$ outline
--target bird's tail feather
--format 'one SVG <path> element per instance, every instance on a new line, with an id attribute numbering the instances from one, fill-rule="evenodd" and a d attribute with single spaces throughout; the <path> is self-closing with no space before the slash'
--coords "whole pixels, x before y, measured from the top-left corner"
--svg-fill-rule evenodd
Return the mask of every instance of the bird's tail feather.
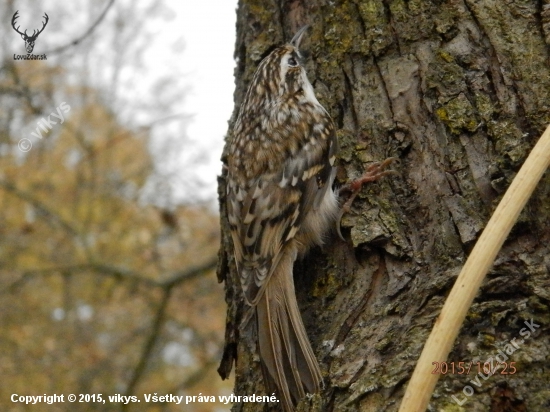
<path id="1" fill-rule="evenodd" d="M 276 388 L 281 403 L 285 411 L 294 411 L 294 407 L 305 394 L 318 392 L 322 381 L 322 375 L 305 330 L 296 300 L 292 273 L 293 261 L 292 256 L 288 254 L 282 258 L 274 272 L 270 278 L 262 297 L 256 307 L 258 326 L 258 342 L 264 378 L 267 388 L 270 392 Z"/>

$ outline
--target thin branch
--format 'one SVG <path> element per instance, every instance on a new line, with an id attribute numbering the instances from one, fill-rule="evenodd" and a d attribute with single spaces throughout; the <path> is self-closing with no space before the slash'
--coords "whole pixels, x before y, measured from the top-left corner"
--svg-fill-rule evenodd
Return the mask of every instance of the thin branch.
<path id="1" fill-rule="evenodd" d="M 145 345 L 139 361 L 135 368 L 126 391 L 126 396 L 131 396 L 136 388 L 139 381 L 145 372 L 146 367 L 155 346 L 160 336 L 160 331 L 165 321 L 166 311 L 173 287 L 181 283 L 195 278 L 210 270 L 214 269 L 217 263 L 217 259 L 215 257 L 203 265 L 177 272 L 161 283 L 163 290 L 163 296 L 153 323 L 153 326 Z M 189 385 L 200 378 L 194 374 L 188 379 Z M 125 411 L 128 404 L 122 406 L 122 410 Z"/>
<path id="2" fill-rule="evenodd" d="M 41 201 L 29 193 L 18 188 L 10 182 L 4 180 L 0 180 L 0 186 L 21 199 L 30 203 L 37 209 L 42 213 L 46 215 L 54 221 L 72 236 L 79 238 L 80 234 L 78 230 L 70 223 L 54 212 Z M 49 219 L 45 219 L 48 223 L 51 222 Z"/>
<path id="3" fill-rule="evenodd" d="M 24 99 L 31 111 L 33 115 L 37 116 L 43 114 L 43 108 L 36 106 L 33 102 L 33 95 L 30 90 L 28 84 L 24 83 L 19 75 L 19 72 L 16 66 L 12 63 L 5 63 L 5 65 L 0 67 L 0 71 L 6 71 L 8 75 L 10 75 L 13 80 L 13 84 L 4 85 L 0 90 L 0 94 L 11 94 L 17 97 L 20 97 Z"/>
<path id="4" fill-rule="evenodd" d="M 171 294 L 172 288 L 166 288 L 164 292 L 153 322 L 152 329 L 146 341 L 140 358 L 133 372 L 126 390 L 126 396 L 131 396 L 134 392 L 138 383 L 145 371 L 148 361 L 160 335 L 160 331 L 164 323 L 164 319 L 166 315 L 166 311 Z M 127 403 L 126 405 L 122 406 L 122 411 L 126 410 Z"/>
<path id="5" fill-rule="evenodd" d="M 191 267 L 174 273 L 170 275 L 164 280 L 159 282 L 159 286 L 167 288 L 171 288 L 183 282 L 191 280 L 196 278 L 207 272 L 216 268 L 217 262 L 217 255 L 204 263 L 198 266 Z"/>
<path id="6" fill-rule="evenodd" d="M 91 271 L 104 276 L 110 276 L 126 280 L 137 281 L 149 287 L 157 287 L 163 289 L 168 290 L 179 284 L 194 279 L 203 275 L 216 267 L 217 260 L 215 256 L 202 265 L 190 267 L 173 273 L 169 275 L 163 280 L 155 280 L 131 269 L 124 267 L 100 263 L 89 263 L 73 265 L 57 266 L 48 268 L 25 270 L 20 277 L 0 292 L 0 295 L 9 292 L 18 287 L 31 278 L 37 276 L 45 276 L 60 273 L 66 273 L 71 274 L 88 271 Z"/>
<path id="7" fill-rule="evenodd" d="M 86 32 L 79 37 L 67 44 L 48 51 L 47 50 L 46 54 L 56 54 L 61 53 L 68 49 L 77 45 L 80 43 L 94 31 L 104 18 L 108 11 L 114 3 L 114 0 L 110 0 L 106 7 L 94 23 L 90 26 Z"/>
<path id="8" fill-rule="evenodd" d="M 150 286 L 159 286 L 155 281 L 129 269 L 125 268 L 101 264 L 95 264 L 84 264 L 57 266 L 40 269 L 32 269 L 23 271 L 20 277 L 11 283 L 11 284 L 0 291 L 0 295 L 13 292 L 14 289 L 21 287 L 24 283 L 33 278 L 39 276 L 47 276 L 62 273 L 69 275 L 87 271 L 92 271 L 101 275 L 112 276 L 118 278 L 129 280 L 136 280 Z"/>

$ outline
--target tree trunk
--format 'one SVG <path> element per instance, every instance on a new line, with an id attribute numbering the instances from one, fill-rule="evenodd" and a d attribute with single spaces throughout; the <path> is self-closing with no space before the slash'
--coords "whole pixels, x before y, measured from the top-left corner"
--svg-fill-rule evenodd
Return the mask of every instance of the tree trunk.
<path id="1" fill-rule="evenodd" d="M 289 40 L 297 29 L 308 22 L 312 26 L 302 44 L 309 55 L 306 70 L 318 98 L 334 119 L 340 144 L 338 185 L 359 176 L 370 162 L 394 156 L 401 160 L 392 166 L 397 173 L 365 187 L 341 222 L 345 242 L 333 235 L 325 247 L 314 249 L 294 268 L 296 291 L 307 331 L 324 375 L 325 389 L 320 395 L 301 403 L 302 410 L 329 411 L 396 411 L 420 353 L 445 299 L 469 253 L 510 182 L 550 120 L 550 0 L 458 0 L 272 1 L 240 0 L 238 9 L 236 59 L 235 117 L 247 86 L 259 62 L 273 47 Z M 550 178 L 547 173 L 512 231 L 469 312 L 430 403 L 431 410 L 460 411 L 544 411 L 550 406 L 550 337 Z M 265 394 L 252 327 L 239 329 L 244 307 L 234 263 L 224 204 L 225 185 L 222 175 L 219 186 L 223 234 L 218 275 L 225 283 L 228 306 L 226 346 L 219 372 L 225 377 L 236 360 L 236 395 Z M 491 359 L 508 364 L 492 376 L 483 375 L 483 363 Z M 234 403 L 233 411 L 257 411 L 270 410 L 262 403 Z"/>

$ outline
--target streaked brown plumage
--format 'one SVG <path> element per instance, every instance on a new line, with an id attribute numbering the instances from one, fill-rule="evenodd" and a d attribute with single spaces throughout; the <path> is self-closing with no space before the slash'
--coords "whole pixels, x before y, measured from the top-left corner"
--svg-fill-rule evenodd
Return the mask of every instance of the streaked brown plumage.
<path id="1" fill-rule="evenodd" d="M 254 75 L 243 102 L 233 132 L 228 155 L 227 194 L 227 209 L 237 266 L 246 302 L 256 310 L 259 352 L 268 390 L 275 384 L 280 401 L 286 411 L 293 411 L 296 404 L 305 394 L 318 392 L 322 384 L 321 372 L 305 330 L 295 297 L 293 278 L 293 264 L 298 255 L 305 253 L 311 245 L 322 243 L 323 237 L 340 213 L 336 195 L 332 188 L 335 175 L 334 159 L 338 147 L 333 123 L 328 113 L 317 101 L 304 69 L 300 64 L 301 56 L 298 47 L 307 26 L 298 32 L 290 43 L 277 48 L 262 61 Z"/>

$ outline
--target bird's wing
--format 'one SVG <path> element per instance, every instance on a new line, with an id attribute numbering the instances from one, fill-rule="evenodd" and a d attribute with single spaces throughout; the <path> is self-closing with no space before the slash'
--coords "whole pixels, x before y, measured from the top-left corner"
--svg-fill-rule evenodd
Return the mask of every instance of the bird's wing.
<path id="1" fill-rule="evenodd" d="M 296 236 L 304 217 L 313 209 L 317 208 L 331 183 L 332 163 L 330 157 L 336 142 L 333 136 L 329 138 L 309 140 L 296 154 L 285 161 L 279 172 L 263 175 L 257 178 L 247 187 L 239 184 L 237 179 L 232 179 L 230 169 L 227 189 L 228 199 L 227 203 L 228 215 L 234 247 L 237 266 L 240 273 L 240 279 L 247 302 L 253 306 L 258 302 L 269 279 L 281 256 L 281 249 Z"/>

